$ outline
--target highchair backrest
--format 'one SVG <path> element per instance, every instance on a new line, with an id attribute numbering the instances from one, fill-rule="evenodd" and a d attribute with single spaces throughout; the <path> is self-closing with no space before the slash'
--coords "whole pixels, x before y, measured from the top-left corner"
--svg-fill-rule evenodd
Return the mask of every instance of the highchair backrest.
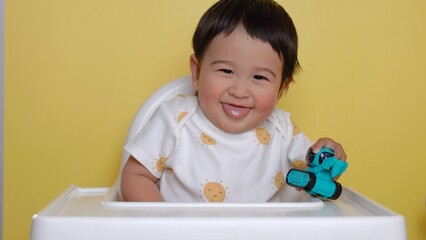
<path id="1" fill-rule="evenodd" d="M 185 76 L 180 78 L 179 78 L 172 81 L 159 89 L 144 102 L 137 112 L 134 118 L 128 131 L 127 137 L 125 142 L 126 144 L 133 139 L 136 135 L 147 123 L 161 102 L 172 99 L 173 98 L 180 94 L 189 95 L 194 95 L 194 92 L 192 88 L 192 76 Z M 121 172 L 124 165 L 128 159 L 130 155 L 127 151 L 123 150 L 123 153 L 121 161 L 119 178 L 121 176 Z"/>

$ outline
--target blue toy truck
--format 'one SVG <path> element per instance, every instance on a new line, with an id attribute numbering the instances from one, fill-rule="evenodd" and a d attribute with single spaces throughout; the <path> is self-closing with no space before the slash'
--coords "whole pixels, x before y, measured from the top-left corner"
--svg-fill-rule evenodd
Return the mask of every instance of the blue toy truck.
<path id="1" fill-rule="evenodd" d="M 334 181 L 335 177 L 342 175 L 349 164 L 334 157 L 334 151 L 331 149 L 323 147 L 317 154 L 313 152 L 312 148 L 309 149 L 305 159 L 309 165 L 305 170 L 291 169 L 288 173 L 286 179 L 287 184 L 291 186 L 300 188 L 312 195 L 327 199 L 336 200 L 341 195 L 342 187 L 340 183 Z"/>

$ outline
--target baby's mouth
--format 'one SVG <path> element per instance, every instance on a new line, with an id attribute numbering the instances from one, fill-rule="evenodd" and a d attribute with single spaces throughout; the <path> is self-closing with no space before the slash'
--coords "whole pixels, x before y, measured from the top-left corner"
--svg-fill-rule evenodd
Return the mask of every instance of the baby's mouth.
<path id="1" fill-rule="evenodd" d="M 239 119 L 244 117 L 249 113 L 252 108 L 248 107 L 239 106 L 231 104 L 226 103 L 222 103 L 222 106 L 224 111 L 229 117 Z"/>

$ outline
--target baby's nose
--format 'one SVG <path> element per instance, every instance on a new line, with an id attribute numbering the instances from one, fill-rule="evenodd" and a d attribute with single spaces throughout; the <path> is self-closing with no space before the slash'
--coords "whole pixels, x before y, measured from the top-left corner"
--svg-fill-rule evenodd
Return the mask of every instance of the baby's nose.
<path id="1" fill-rule="evenodd" d="M 229 88 L 229 94 L 232 95 L 237 98 L 244 98 L 249 96 L 250 94 L 250 90 L 249 81 L 239 78 L 238 80 L 237 78 Z"/>

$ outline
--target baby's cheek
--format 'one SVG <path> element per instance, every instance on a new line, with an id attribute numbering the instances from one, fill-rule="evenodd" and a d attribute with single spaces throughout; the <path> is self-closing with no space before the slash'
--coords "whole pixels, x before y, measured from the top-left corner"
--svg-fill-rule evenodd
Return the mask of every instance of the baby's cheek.
<path id="1" fill-rule="evenodd" d="M 273 111 L 275 107 L 275 101 L 273 98 L 269 97 L 268 98 L 264 98 L 258 99 L 255 103 L 256 110 L 258 113 L 260 115 L 265 117 L 265 119 L 270 116 Z"/>

